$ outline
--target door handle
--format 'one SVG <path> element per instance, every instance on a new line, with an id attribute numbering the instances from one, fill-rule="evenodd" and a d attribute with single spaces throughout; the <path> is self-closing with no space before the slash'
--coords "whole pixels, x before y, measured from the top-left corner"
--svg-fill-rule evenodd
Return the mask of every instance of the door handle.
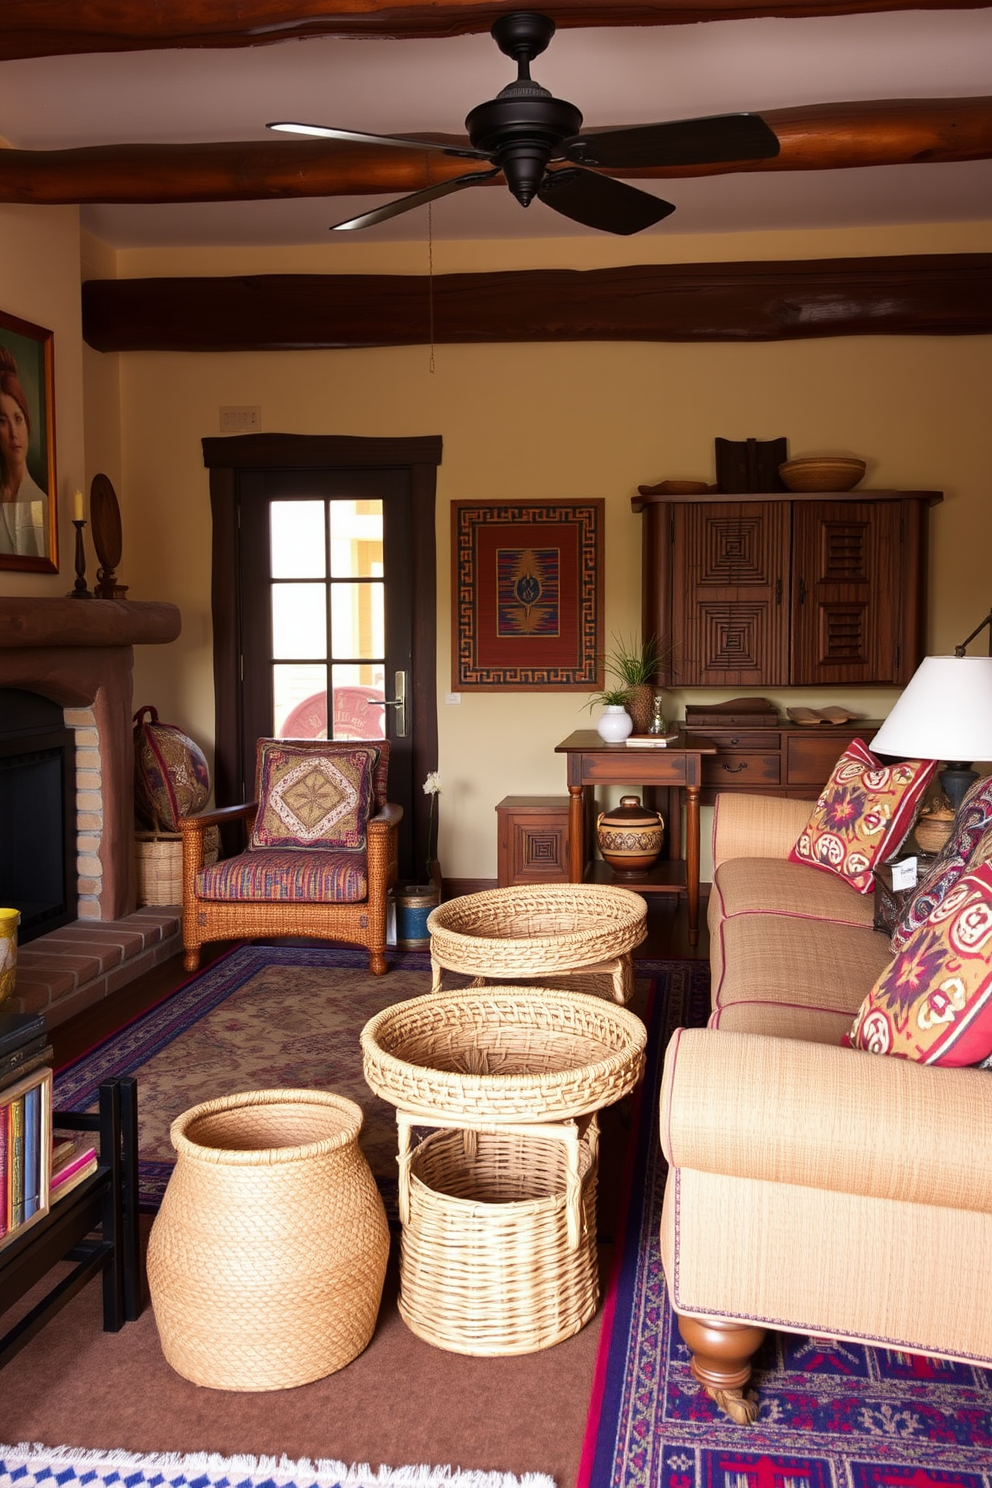
<path id="1" fill-rule="evenodd" d="M 399 670 L 394 673 L 394 689 L 396 696 L 392 699 L 386 699 L 366 698 L 367 704 L 395 708 L 395 737 L 404 739 L 407 735 L 407 716 L 406 712 L 407 684 L 406 671 Z"/>

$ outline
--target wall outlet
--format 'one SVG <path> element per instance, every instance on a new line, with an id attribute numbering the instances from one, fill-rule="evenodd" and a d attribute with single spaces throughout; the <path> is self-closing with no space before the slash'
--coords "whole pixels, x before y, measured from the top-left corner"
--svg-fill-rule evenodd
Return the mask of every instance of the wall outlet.
<path id="1" fill-rule="evenodd" d="M 220 433 L 236 433 L 257 432 L 261 431 L 261 410 L 259 406 L 220 406 Z"/>
<path id="2" fill-rule="evenodd" d="M 448 705 L 460 705 L 461 701 L 461 694 L 457 692 L 449 692 L 445 694 L 445 703 Z"/>

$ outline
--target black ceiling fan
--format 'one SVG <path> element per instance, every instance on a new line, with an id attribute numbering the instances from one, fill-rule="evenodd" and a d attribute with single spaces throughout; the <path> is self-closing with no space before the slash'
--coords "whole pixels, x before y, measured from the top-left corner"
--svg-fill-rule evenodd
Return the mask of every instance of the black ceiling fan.
<path id="1" fill-rule="evenodd" d="M 535 197 L 562 215 L 594 229 L 627 236 L 651 226 L 676 210 L 673 204 L 611 177 L 597 174 L 595 168 L 622 169 L 731 162 L 773 157 L 779 153 L 779 139 L 758 114 L 740 113 L 628 127 L 582 130 L 582 114 L 571 103 L 557 99 L 530 77 L 530 62 L 546 49 L 557 27 L 544 15 L 524 10 L 499 17 L 490 30 L 500 50 L 517 62 L 518 76 L 495 97 L 471 110 L 465 122 L 471 149 L 422 140 L 373 135 L 326 126 L 287 122 L 269 123 L 272 130 L 420 151 L 491 163 L 491 169 L 451 178 L 333 226 L 339 231 L 370 227 L 419 206 L 503 174 L 512 194 L 525 208 Z"/>

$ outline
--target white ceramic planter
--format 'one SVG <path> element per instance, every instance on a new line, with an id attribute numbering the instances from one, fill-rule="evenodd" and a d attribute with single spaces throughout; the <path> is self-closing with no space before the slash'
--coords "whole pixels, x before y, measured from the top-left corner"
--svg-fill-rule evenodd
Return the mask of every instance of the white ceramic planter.
<path id="1" fill-rule="evenodd" d="M 633 730 L 633 720 L 623 706 L 606 706 L 597 722 L 597 731 L 605 743 L 620 743 L 626 740 Z"/>

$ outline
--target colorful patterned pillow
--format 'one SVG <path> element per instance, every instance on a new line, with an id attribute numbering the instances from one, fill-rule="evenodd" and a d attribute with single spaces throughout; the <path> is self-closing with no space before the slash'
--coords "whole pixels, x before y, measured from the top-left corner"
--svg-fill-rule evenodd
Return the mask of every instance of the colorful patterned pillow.
<path id="1" fill-rule="evenodd" d="M 872 867 L 895 853 L 911 829 L 924 793 L 936 769 L 937 762 L 912 760 L 890 765 L 882 764 L 859 739 L 854 739 L 840 757 L 809 819 L 788 859 L 836 873 L 863 895 L 873 891 Z"/>
<path id="2" fill-rule="evenodd" d="M 858 1049 L 940 1065 L 974 1065 L 992 1055 L 992 864 L 987 863 L 964 875 L 881 975 L 863 1003 L 846 1042 Z"/>
<path id="3" fill-rule="evenodd" d="M 258 741 L 258 777 L 259 806 L 249 843 L 252 849 L 276 847 L 365 849 L 366 829 L 373 801 L 375 769 L 380 755 L 377 747 L 358 744 L 343 748 L 323 743 L 321 748 L 295 741 L 264 739 Z"/>
<path id="4" fill-rule="evenodd" d="M 975 781 L 964 798 L 956 814 L 950 836 L 923 878 L 893 933 L 891 944 L 894 951 L 900 950 L 913 932 L 926 922 L 933 909 L 937 907 L 969 867 L 979 866 L 975 856 L 976 848 L 992 824 L 992 775 Z"/>
<path id="5" fill-rule="evenodd" d="M 178 832 L 179 818 L 200 812 L 207 803 L 210 791 L 209 769 L 203 751 L 178 727 L 159 722 L 157 709 L 145 705 L 134 716 L 135 790 L 136 816 L 140 824 L 156 831 Z"/>

